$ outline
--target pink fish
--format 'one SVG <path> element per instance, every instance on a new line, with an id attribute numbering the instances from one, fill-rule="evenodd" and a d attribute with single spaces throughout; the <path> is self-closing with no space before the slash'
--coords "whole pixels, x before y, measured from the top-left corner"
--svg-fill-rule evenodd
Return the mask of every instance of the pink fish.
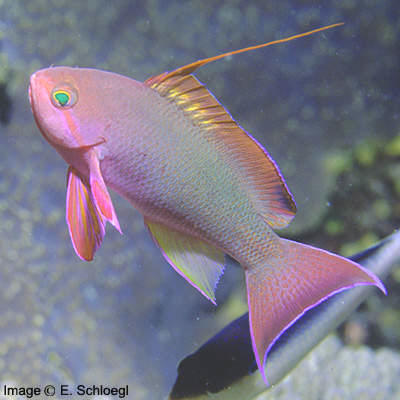
<path id="1" fill-rule="evenodd" d="M 281 334 L 308 310 L 339 291 L 359 285 L 375 285 L 385 292 L 385 288 L 376 276 L 350 260 L 317 248 L 280 238 L 272 229 L 286 227 L 295 215 L 295 203 L 278 168 L 266 150 L 237 124 L 219 102 L 191 73 L 199 67 L 222 57 L 290 40 L 339 25 L 335 24 L 287 38 L 201 60 L 141 82 L 113 73 L 92 69 L 56 67 L 38 71 L 31 76 L 29 94 L 33 115 L 43 136 L 69 164 L 67 190 L 66 219 L 74 248 L 79 258 L 90 261 L 103 240 L 107 220 L 120 232 L 120 225 L 108 191 L 109 187 L 130 201 L 143 215 L 145 223 L 153 239 L 170 265 L 205 296 L 215 304 L 214 290 L 224 269 L 224 253 L 239 261 L 245 272 L 252 344 L 258 366 L 266 383 L 264 365 L 268 351 Z"/>

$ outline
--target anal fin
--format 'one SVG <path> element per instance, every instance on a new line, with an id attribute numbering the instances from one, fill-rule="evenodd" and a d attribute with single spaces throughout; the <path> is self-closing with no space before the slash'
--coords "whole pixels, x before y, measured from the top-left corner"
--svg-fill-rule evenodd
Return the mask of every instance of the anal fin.
<path id="1" fill-rule="evenodd" d="M 158 245 L 169 264 L 193 286 L 212 302 L 216 304 L 214 291 L 221 275 L 224 269 L 224 253 L 205 242 L 199 239 L 181 233 L 171 229 L 159 223 L 153 222 L 145 218 L 145 223 L 149 230 L 154 241 Z"/>

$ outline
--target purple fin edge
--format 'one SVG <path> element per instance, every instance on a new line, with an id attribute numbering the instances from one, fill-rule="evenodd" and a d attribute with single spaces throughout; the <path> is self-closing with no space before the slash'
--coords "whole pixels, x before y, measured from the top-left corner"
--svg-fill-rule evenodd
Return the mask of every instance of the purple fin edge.
<path id="1" fill-rule="evenodd" d="M 317 306 L 329 298 L 340 292 L 360 286 L 375 286 L 381 290 L 387 296 L 387 291 L 385 287 L 378 277 L 375 274 L 358 264 L 357 264 L 360 269 L 368 275 L 374 279 L 375 283 L 370 283 L 366 282 L 356 283 L 352 285 L 346 286 L 330 293 L 326 296 L 320 299 L 319 301 L 308 307 L 286 326 L 279 333 L 273 340 L 268 347 L 263 357 L 263 361 L 261 365 L 259 358 L 257 350 L 254 353 L 257 365 L 264 381 L 267 387 L 270 386 L 266 377 L 265 368 L 264 368 L 267 358 L 268 354 L 270 350 L 283 334 L 289 328 L 297 321 L 309 310 Z M 255 348 L 254 337 L 252 326 L 251 322 L 249 325 L 251 338 L 253 349 Z M 343 258 L 345 257 L 337 256 Z"/>

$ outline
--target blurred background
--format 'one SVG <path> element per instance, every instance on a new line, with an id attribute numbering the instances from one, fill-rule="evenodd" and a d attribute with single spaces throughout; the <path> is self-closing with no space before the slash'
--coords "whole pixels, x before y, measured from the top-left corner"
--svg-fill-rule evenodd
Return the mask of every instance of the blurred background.
<path id="1" fill-rule="evenodd" d="M 399 35 L 400 27 L 397 2 L 361 0 L 297 1 L 282 0 L 242 1 L 104 0 L 36 0 L 26 1 L 2 0 L 0 6 L 0 381 L 23 385 L 51 383 L 130 385 L 130 399 L 160 399 L 166 396 L 175 378 L 177 362 L 235 317 L 246 311 L 244 282 L 241 269 L 230 263 L 217 291 L 217 309 L 168 266 L 144 229 L 142 217 L 124 200 L 114 195 L 113 199 L 124 236 L 109 227 L 102 247 L 91 264 L 79 260 L 72 249 L 65 221 L 66 164 L 42 138 L 32 118 L 27 93 L 29 77 L 35 70 L 57 64 L 104 69 L 142 80 L 204 57 L 284 37 L 340 21 L 346 25 L 296 41 L 224 59 L 201 69 L 197 75 L 243 127 L 264 145 L 278 164 L 299 207 L 296 219 L 282 235 L 349 256 L 397 229 L 400 221 L 400 113 Z M 400 348 L 400 273 L 398 269 L 387 283 L 389 297 L 373 296 L 339 333 L 347 344 Z"/>

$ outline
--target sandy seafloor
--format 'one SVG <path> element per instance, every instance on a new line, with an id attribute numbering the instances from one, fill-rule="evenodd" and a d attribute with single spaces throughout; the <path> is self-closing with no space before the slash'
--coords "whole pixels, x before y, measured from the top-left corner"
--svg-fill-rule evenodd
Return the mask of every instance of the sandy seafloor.
<path id="1" fill-rule="evenodd" d="M 218 308 L 214 308 L 169 267 L 145 231 L 141 216 L 125 201 L 114 195 L 115 206 L 124 236 L 109 227 L 105 241 L 92 263 L 81 262 L 73 252 L 64 218 L 66 164 L 41 136 L 31 116 L 27 93 L 29 75 L 37 69 L 54 65 L 86 66 L 110 70 L 141 80 L 200 58 L 286 36 L 342 20 L 346 26 L 286 44 L 230 58 L 203 68 L 197 75 L 248 131 L 267 148 L 279 165 L 298 204 L 298 216 L 286 234 L 300 239 L 303 232 L 318 232 L 318 236 L 337 232 L 332 245 L 327 238 L 323 246 L 336 251 L 363 238 L 365 244 L 390 233 L 399 226 L 400 214 L 398 196 L 400 191 L 399 148 L 399 24 L 397 3 L 388 1 L 236 1 L 151 1 L 1 0 L 0 5 L 0 372 L 0 381 L 23 386 L 51 383 L 129 385 L 131 399 L 163 399 L 174 381 L 177 362 L 246 308 L 242 300 L 245 289 L 240 268 L 228 268 L 217 292 Z M 352 168 L 348 161 L 353 149 L 360 149 L 357 158 L 375 172 L 384 163 L 365 143 L 384 146 L 391 159 L 387 172 L 388 180 L 365 181 L 376 197 L 371 202 L 363 196 L 367 212 L 358 216 L 359 204 L 349 197 L 340 205 L 362 225 L 362 236 L 353 237 L 339 229 L 334 215 L 322 229 L 320 220 L 329 212 L 330 198 L 346 189 L 336 179 L 339 173 Z M 398 347 L 400 331 L 394 300 L 399 298 L 394 289 L 387 299 L 373 300 L 372 309 L 389 309 L 381 337 L 390 339 L 383 346 Z M 319 399 L 345 398 L 343 388 L 350 390 L 352 381 L 338 379 L 328 388 L 322 364 L 317 373 L 324 383 L 315 397 Z M 363 381 L 366 397 L 386 380 L 382 378 Z M 301 389 L 285 395 L 278 393 L 265 398 L 303 399 Z M 381 398 L 393 398 L 396 388 L 388 384 L 379 391 Z M 342 364 L 333 363 L 327 372 L 332 379 L 343 370 Z M 384 183 L 394 188 L 390 199 L 381 187 Z M 385 350 L 398 366 L 398 355 L 389 349 Z M 394 367 L 384 370 L 387 378 L 398 370 Z M 399 276 L 390 286 L 398 289 Z M 374 360 L 363 357 L 366 365 Z"/>

